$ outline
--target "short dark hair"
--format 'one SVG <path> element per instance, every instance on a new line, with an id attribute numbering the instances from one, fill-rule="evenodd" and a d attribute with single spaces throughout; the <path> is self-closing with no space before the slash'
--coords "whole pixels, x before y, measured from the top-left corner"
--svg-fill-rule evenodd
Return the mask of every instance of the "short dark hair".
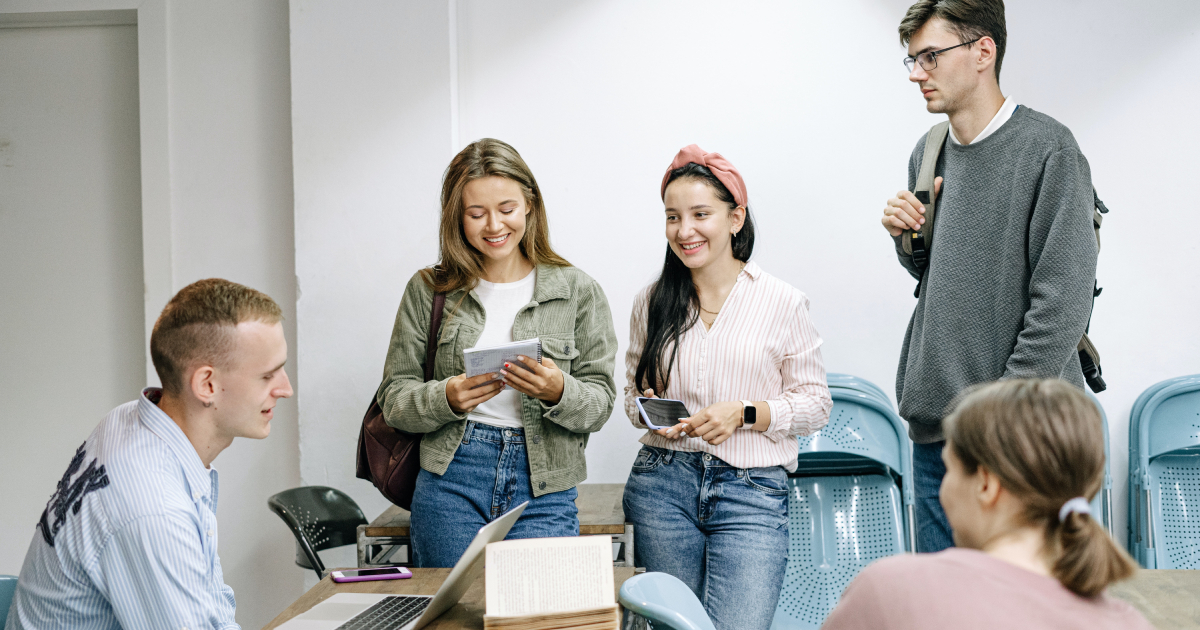
<path id="1" fill-rule="evenodd" d="M 961 42 L 968 42 L 984 36 L 992 37 L 996 45 L 996 59 L 994 70 L 998 82 L 1006 45 L 1005 10 L 1003 0 L 919 0 L 908 9 L 898 28 L 901 44 L 906 47 L 913 37 L 930 19 L 939 18 L 945 20 L 959 37 Z"/>
<path id="2" fill-rule="evenodd" d="M 279 323 L 283 317 L 281 310 L 272 298 L 256 290 L 227 280 L 213 278 L 195 282 L 180 290 L 168 303 L 154 325 L 150 342 L 151 357 L 165 392 L 176 396 L 185 390 L 184 376 L 188 367 L 200 362 L 216 366 L 226 366 L 234 349 L 235 339 L 233 330 L 239 323 L 247 321 L 262 321 L 269 324 Z"/>

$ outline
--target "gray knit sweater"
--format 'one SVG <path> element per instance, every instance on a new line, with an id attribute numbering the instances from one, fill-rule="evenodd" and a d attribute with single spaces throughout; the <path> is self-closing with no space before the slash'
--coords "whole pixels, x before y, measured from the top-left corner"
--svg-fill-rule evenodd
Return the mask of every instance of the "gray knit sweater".
<path id="1" fill-rule="evenodd" d="M 1092 223 L 1093 193 L 1089 167 L 1069 129 L 1048 116 L 1021 106 L 998 131 L 977 143 L 963 146 L 946 141 L 935 173 L 945 178 L 936 208 L 935 235 L 929 267 L 901 350 L 896 386 L 900 415 L 910 423 L 910 437 L 919 444 L 943 440 L 941 421 L 956 395 L 970 385 L 1006 378 L 1059 377 L 1082 387 L 1083 382 L 1076 348 L 1090 315 L 1097 251 Z M 909 190 L 913 189 L 926 142 L 922 136 L 909 161 Z M 896 238 L 896 248 L 901 264 L 917 277 L 911 257 L 905 256 Z"/>

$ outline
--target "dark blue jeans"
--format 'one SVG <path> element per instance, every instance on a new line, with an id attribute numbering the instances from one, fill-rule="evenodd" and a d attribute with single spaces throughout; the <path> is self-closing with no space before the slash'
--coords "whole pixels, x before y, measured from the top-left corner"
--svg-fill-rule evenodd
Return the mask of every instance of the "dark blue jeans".
<path id="1" fill-rule="evenodd" d="M 788 489 L 786 473 L 782 467 L 738 469 L 711 455 L 643 446 L 635 461 L 625 489 L 623 504 L 627 519 L 634 525 L 636 565 L 651 571 L 665 572 L 683 581 L 697 595 L 717 630 L 768 629 L 773 619 L 787 563 L 788 547 L 787 501 Z"/>
<path id="2" fill-rule="evenodd" d="M 419 567 L 454 567 L 480 528 L 525 501 L 530 502 L 505 539 L 577 536 L 579 529 L 576 504 L 577 490 L 573 489 L 533 497 L 523 430 L 497 427 L 468 421 L 464 437 L 445 473 L 439 476 L 422 469 L 417 481 L 412 504 L 411 537 L 414 564 Z"/>
<path id="3" fill-rule="evenodd" d="M 940 484 L 947 471 L 941 456 L 946 441 L 940 441 L 932 444 L 913 444 L 913 457 L 917 551 L 923 553 L 934 553 L 954 546 L 951 529 L 939 497 Z"/>

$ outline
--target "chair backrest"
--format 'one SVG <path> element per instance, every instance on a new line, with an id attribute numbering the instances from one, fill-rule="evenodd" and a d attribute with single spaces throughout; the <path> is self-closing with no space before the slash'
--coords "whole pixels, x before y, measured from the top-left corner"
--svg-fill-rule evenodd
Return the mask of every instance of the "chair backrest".
<path id="1" fill-rule="evenodd" d="M 671 630 L 715 630 L 714 626 L 697 597 L 686 584 L 677 578 L 665 573 L 649 572 L 634 576 L 625 581 L 619 591 L 619 602 L 627 609 L 650 620 L 656 628 L 667 628 Z"/>
<path id="2" fill-rule="evenodd" d="M 1111 535 L 1112 531 L 1112 491 L 1113 481 L 1111 475 L 1111 456 L 1109 426 L 1104 408 L 1097 397 L 1089 390 L 1084 390 L 1097 408 L 1101 417 L 1104 436 L 1104 477 L 1101 489 L 1091 501 L 1092 513 L 1094 518 L 1098 519 Z"/>
<path id="3" fill-rule="evenodd" d="M 12 600 L 14 596 L 18 578 L 11 575 L 0 575 L 0 630 L 4 627 Z"/>
<path id="4" fill-rule="evenodd" d="M 1200 508 L 1200 374 L 1168 380 L 1153 386 L 1135 404 L 1136 415 L 1130 415 L 1130 436 L 1129 547 L 1132 555 L 1147 569 L 1200 569 L 1200 519 L 1196 516 Z"/>
<path id="5" fill-rule="evenodd" d="M 914 541 L 911 444 L 902 421 L 877 393 L 831 387 L 834 405 L 828 425 L 812 435 L 798 438 L 800 449 L 796 472 L 789 477 L 789 555 L 786 575 L 772 627 L 778 629 L 818 628 L 837 603 L 844 588 L 872 560 L 913 549 Z"/>
<path id="6" fill-rule="evenodd" d="M 357 526 L 369 523 L 360 508 L 353 499 L 341 491 L 326 486 L 305 486 L 283 491 L 268 499 L 268 507 L 279 516 L 293 533 L 297 545 L 296 564 L 302 567 L 314 569 L 320 578 L 324 576 L 325 567 L 317 554 L 319 550 L 356 543 L 357 537 Z"/>
<path id="7" fill-rule="evenodd" d="M 856 389 L 877 394 L 880 399 L 890 404 L 890 400 L 882 388 L 870 381 L 853 375 L 837 373 L 827 373 L 827 382 L 830 387 L 840 387 Z"/>

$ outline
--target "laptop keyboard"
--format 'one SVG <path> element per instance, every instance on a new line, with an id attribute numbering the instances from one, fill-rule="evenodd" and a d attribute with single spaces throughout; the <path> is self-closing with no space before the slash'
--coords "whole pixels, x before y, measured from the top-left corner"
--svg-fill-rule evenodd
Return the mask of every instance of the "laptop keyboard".
<path id="1" fill-rule="evenodd" d="M 336 630 L 399 630 L 405 625 L 418 617 L 427 607 L 432 600 L 428 597 L 400 596 L 390 596 L 365 610 L 344 624 Z"/>

